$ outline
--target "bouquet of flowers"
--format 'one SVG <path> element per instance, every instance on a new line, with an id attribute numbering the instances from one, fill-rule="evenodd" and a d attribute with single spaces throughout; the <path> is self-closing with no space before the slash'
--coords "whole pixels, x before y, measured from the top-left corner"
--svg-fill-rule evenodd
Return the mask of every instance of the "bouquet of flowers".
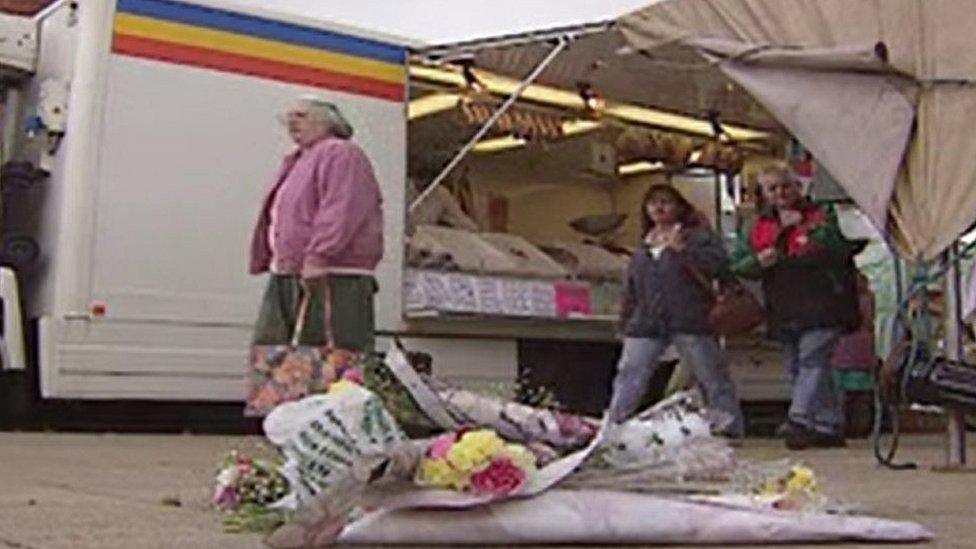
<path id="1" fill-rule="evenodd" d="M 528 478 L 537 471 L 536 456 L 523 445 L 507 443 L 492 430 L 484 429 L 446 433 L 432 441 L 416 469 L 415 482 L 420 485 L 462 491 L 499 498 L 518 493 Z"/>
<path id="2" fill-rule="evenodd" d="M 815 473 L 808 466 L 785 462 L 775 462 L 756 466 L 752 476 L 753 480 L 749 484 L 748 495 L 753 505 L 765 510 L 811 512 L 824 512 L 831 503 L 822 493 Z"/>
<path id="3" fill-rule="evenodd" d="M 289 493 L 289 483 L 280 473 L 277 465 L 263 460 L 256 460 L 232 450 L 228 455 L 216 477 L 216 481 L 211 501 L 215 508 L 225 513 L 224 524 L 226 529 L 232 531 L 268 531 L 281 524 L 285 518 L 282 513 L 272 508 L 272 504 L 280 500 Z"/>
<path id="4" fill-rule="evenodd" d="M 764 501 L 773 509 L 795 511 L 822 511 L 826 504 L 826 499 L 821 493 L 814 471 L 805 465 L 792 465 L 786 472 L 766 479 L 762 485 L 755 490 L 757 496 Z"/>

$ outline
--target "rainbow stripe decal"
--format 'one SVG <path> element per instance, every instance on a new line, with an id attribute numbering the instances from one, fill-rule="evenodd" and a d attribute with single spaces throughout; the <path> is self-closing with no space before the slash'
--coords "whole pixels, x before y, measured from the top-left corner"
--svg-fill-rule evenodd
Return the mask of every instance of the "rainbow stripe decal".
<path id="1" fill-rule="evenodd" d="M 265 78 L 279 81 L 325 88 L 397 102 L 404 100 L 406 75 L 406 49 L 376 41 L 170 0 L 118 0 L 114 26 L 113 52 L 118 54 Z"/>

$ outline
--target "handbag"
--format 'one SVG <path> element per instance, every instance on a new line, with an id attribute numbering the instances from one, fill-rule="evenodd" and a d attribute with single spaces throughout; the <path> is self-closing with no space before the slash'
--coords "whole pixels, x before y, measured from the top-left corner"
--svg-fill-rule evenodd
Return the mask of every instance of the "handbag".
<path id="1" fill-rule="evenodd" d="M 301 299 L 290 344 L 281 345 L 258 345 L 251 348 L 249 365 L 246 377 L 245 406 L 244 415 L 250 417 L 264 416 L 280 404 L 301 399 L 312 394 L 325 392 L 329 384 L 340 379 L 348 370 L 353 369 L 361 362 L 361 355 L 348 351 L 332 348 L 330 336 L 326 346 L 299 346 L 299 339 L 304 327 L 309 308 L 310 292 L 306 292 Z"/>
<path id="2" fill-rule="evenodd" d="M 717 290 L 711 281 L 696 267 L 685 261 L 685 267 L 692 277 L 713 296 L 713 301 L 708 314 L 709 325 L 721 336 L 726 337 L 749 333 L 764 322 L 764 311 L 762 306 L 751 292 L 737 282 L 721 284 Z"/>

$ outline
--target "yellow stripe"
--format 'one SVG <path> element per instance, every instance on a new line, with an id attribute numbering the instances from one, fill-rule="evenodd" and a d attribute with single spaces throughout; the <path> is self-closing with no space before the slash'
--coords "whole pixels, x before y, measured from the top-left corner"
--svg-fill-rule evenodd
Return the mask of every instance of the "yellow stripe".
<path id="1" fill-rule="evenodd" d="M 164 21 L 136 15 L 117 13 L 115 19 L 115 31 L 123 34 L 234 54 L 337 72 L 394 83 L 402 83 L 405 79 L 405 66 L 302 46 L 188 25 Z"/>

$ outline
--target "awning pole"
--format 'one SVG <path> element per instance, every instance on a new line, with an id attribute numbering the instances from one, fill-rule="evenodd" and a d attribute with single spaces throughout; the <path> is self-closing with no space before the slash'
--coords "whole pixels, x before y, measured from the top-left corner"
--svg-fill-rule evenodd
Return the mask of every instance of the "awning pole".
<path id="1" fill-rule="evenodd" d="M 723 227 L 722 226 L 723 210 L 722 206 L 723 202 L 723 183 L 721 173 L 716 169 L 714 172 L 714 187 L 715 229 L 718 234 L 724 239 Z"/>
<path id="2" fill-rule="evenodd" d="M 962 306 L 960 260 L 958 242 L 954 242 L 946 253 L 949 268 L 945 278 L 944 323 L 944 345 L 947 359 L 951 361 L 961 361 L 963 357 L 963 339 L 961 321 L 961 314 Z M 946 407 L 947 417 L 946 467 L 952 469 L 966 467 L 966 434 L 965 415 L 962 410 L 954 407 Z"/>
<path id="3" fill-rule="evenodd" d="M 549 53 L 506 99 L 503 103 L 483 125 L 478 131 L 452 159 L 427 187 L 410 205 L 408 210 L 411 214 L 446 178 L 453 169 L 459 164 L 505 112 L 514 104 L 523 93 L 568 45 L 570 40 L 568 36 L 559 37 L 557 44 Z"/>

